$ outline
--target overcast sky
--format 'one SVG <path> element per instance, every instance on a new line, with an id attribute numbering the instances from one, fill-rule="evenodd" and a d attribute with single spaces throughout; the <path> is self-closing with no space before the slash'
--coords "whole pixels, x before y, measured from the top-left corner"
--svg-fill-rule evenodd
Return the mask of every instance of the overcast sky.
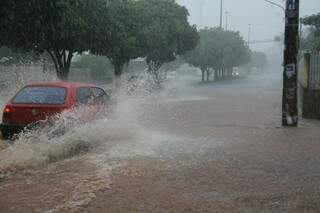
<path id="1" fill-rule="evenodd" d="M 229 29 L 240 31 L 241 35 L 247 40 L 248 36 L 248 25 L 251 24 L 251 36 L 250 40 L 260 41 L 273 39 L 277 35 L 281 34 L 284 30 L 284 13 L 280 8 L 273 6 L 263 0 L 223 0 L 224 3 L 223 8 L 223 27 L 225 27 L 226 16 L 224 12 L 229 11 L 228 20 Z M 220 21 L 220 0 L 177 0 L 178 3 L 187 7 L 190 13 L 190 20 L 191 24 L 200 25 L 200 6 L 199 2 L 203 1 L 202 20 L 202 26 L 218 26 Z M 318 13 L 320 12 L 320 0 L 300 0 L 300 12 L 302 17 L 308 15 Z M 272 44 L 254 44 L 251 48 L 258 50 L 269 49 Z M 274 2 L 284 5 L 284 0 L 274 0 Z"/>

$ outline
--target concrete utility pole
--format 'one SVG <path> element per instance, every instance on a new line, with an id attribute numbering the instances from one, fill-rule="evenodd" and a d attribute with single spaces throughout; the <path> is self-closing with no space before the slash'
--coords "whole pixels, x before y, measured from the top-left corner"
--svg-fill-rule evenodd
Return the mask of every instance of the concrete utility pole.
<path id="1" fill-rule="evenodd" d="M 203 25 L 203 1 L 201 0 L 198 1 L 199 7 L 199 29 L 202 29 Z"/>
<path id="2" fill-rule="evenodd" d="M 250 45 L 251 33 L 251 24 L 248 24 L 248 38 L 247 42 L 248 46 Z"/>
<path id="3" fill-rule="evenodd" d="M 223 10 L 223 0 L 221 0 L 220 5 L 220 28 L 222 28 L 222 20 L 223 16 L 222 18 L 223 14 L 222 16 Z"/>
<path id="4" fill-rule="evenodd" d="M 225 13 L 226 17 L 226 21 L 225 26 L 226 24 L 225 29 L 227 32 L 228 28 L 228 16 L 229 12 L 227 10 Z"/>
<path id="5" fill-rule="evenodd" d="M 298 121 L 297 84 L 297 56 L 299 49 L 299 0 L 286 0 L 286 15 L 285 30 L 284 47 L 285 45 L 284 54 L 284 61 L 283 84 L 283 91 L 282 114 L 282 126 L 290 126 L 295 127 L 298 125 Z"/>

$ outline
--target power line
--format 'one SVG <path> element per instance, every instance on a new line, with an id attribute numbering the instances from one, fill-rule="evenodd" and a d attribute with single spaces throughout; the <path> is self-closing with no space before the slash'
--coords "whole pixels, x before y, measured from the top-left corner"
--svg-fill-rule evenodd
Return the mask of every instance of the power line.
<path id="1" fill-rule="evenodd" d="M 275 40 L 264 40 L 260 41 L 250 41 L 249 44 L 256 44 L 263 43 L 267 43 L 278 42 Z"/>
<path id="2" fill-rule="evenodd" d="M 280 8 L 285 12 L 285 8 L 281 5 L 272 1 L 268 0 L 263 0 L 271 4 Z"/>

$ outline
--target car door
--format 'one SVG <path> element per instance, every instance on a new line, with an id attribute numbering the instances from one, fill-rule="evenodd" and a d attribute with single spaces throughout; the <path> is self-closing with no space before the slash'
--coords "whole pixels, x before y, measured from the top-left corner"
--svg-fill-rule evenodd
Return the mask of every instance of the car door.
<path id="1" fill-rule="evenodd" d="M 96 114 L 94 109 L 91 104 L 92 101 L 94 97 L 92 92 L 91 87 L 78 87 L 76 90 L 76 109 L 77 115 L 76 115 L 79 120 L 86 122 L 93 120 Z"/>
<path id="2" fill-rule="evenodd" d="M 99 105 L 106 105 L 110 104 L 110 98 L 108 94 L 107 96 L 107 94 L 103 89 L 96 87 L 92 88 L 91 87 L 94 97 L 94 104 Z"/>
<path id="3" fill-rule="evenodd" d="M 90 87 L 80 87 L 76 89 L 76 105 L 79 106 L 84 106 L 89 105 L 90 101 L 93 97 L 93 95 Z"/>
<path id="4" fill-rule="evenodd" d="M 108 108 L 107 106 L 110 99 L 108 95 L 105 93 L 103 89 L 96 87 L 78 87 L 76 91 L 77 101 L 77 105 L 76 103 L 80 116 L 80 118 L 85 121 L 90 121 L 96 119 L 109 112 Z"/>
<path id="5" fill-rule="evenodd" d="M 111 112 L 110 96 L 101 88 L 97 87 L 93 87 L 92 90 L 93 96 L 94 96 L 92 104 L 95 108 L 97 115 L 99 116 L 107 114 Z"/>

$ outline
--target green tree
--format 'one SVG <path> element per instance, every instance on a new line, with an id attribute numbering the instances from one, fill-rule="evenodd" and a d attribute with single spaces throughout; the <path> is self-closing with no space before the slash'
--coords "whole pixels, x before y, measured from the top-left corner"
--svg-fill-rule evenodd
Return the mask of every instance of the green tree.
<path id="1" fill-rule="evenodd" d="M 246 63 L 250 60 L 251 55 L 251 51 L 245 43 L 244 39 L 240 36 L 239 32 L 231 31 L 223 31 L 224 37 L 222 44 L 223 44 L 222 50 L 223 54 L 222 78 L 223 79 L 232 77 L 233 67 L 237 67 Z"/>
<path id="2" fill-rule="evenodd" d="M 316 14 L 313 15 L 309 16 L 308 16 L 302 19 L 302 23 L 305 25 L 307 25 L 311 27 L 314 32 L 315 32 L 317 36 L 320 36 L 320 13 Z"/>
<path id="3" fill-rule="evenodd" d="M 132 0 L 109 0 L 107 6 L 107 11 L 104 16 L 104 18 L 100 24 L 103 29 L 99 37 L 93 46 L 91 50 L 93 53 L 106 56 L 109 58 L 114 67 L 115 76 L 118 77 L 122 75 L 123 66 L 131 60 L 136 58 L 140 56 L 139 48 L 137 45 L 137 35 L 139 30 L 140 24 L 137 19 L 139 15 L 135 9 L 135 2 Z"/>
<path id="4" fill-rule="evenodd" d="M 183 55 L 189 50 L 193 49 L 198 44 L 199 38 L 196 28 L 188 23 L 188 18 L 189 14 L 187 9 L 179 5 L 173 0 L 139 0 L 135 3 L 140 15 L 140 22 L 142 25 L 137 36 L 138 38 L 139 46 L 141 49 L 141 55 L 145 56 L 149 69 L 147 70 L 155 76 L 156 82 L 159 82 L 159 70 L 162 65 L 167 62 L 174 61 L 178 55 Z"/>
<path id="5" fill-rule="evenodd" d="M 80 53 L 89 49 L 96 37 L 95 36 L 98 32 L 97 25 L 101 16 L 105 10 L 105 1 L 101 0 L 32 0 L 26 1 L 12 0 L 13 4 L 8 4 L 6 8 L 4 7 L 1 9 L 7 11 L 7 13 L 12 15 L 6 20 L 10 27 L 6 33 L 5 40 L 5 44 L 10 47 L 27 51 L 33 51 L 39 53 L 48 52 L 55 66 L 58 78 L 62 80 L 67 80 L 72 59 L 76 52 Z"/>
<path id="6" fill-rule="evenodd" d="M 8 34 L 7 33 L 9 30 L 10 29 L 13 17 L 12 8 L 14 7 L 13 0 L 1 0 L 0 3 L 0 47 L 1 47 L 6 44 L 8 38 Z"/>
<path id="7" fill-rule="evenodd" d="M 250 56 L 250 52 L 244 41 L 241 37 L 238 32 L 229 31 L 225 31 L 220 28 L 206 28 L 199 31 L 200 37 L 200 42 L 196 48 L 185 55 L 186 61 L 193 66 L 200 68 L 202 73 L 202 81 L 205 81 L 205 73 L 206 75 L 206 80 L 209 81 L 212 71 L 216 72 L 215 73 L 215 80 L 221 79 L 223 77 L 230 77 L 232 73 L 232 67 L 239 66 L 245 63 L 249 60 Z"/>
<path id="8" fill-rule="evenodd" d="M 200 30 L 199 35 L 200 33 L 200 42 L 194 50 L 190 51 L 184 56 L 186 61 L 193 66 L 196 67 L 200 68 L 200 69 L 202 73 L 202 82 L 206 81 L 205 80 L 205 75 L 207 72 L 207 81 L 209 81 L 209 77 L 211 70 L 212 66 L 213 67 L 217 68 L 218 66 L 217 62 L 219 57 L 217 49 L 220 49 L 215 45 L 219 44 L 215 42 L 215 38 L 213 33 L 213 29 L 203 29 L 205 30 Z"/>
<path id="9" fill-rule="evenodd" d="M 320 13 L 317 14 L 309 16 L 306 17 L 301 20 L 304 25 L 309 26 L 309 31 L 307 35 L 301 39 L 301 43 L 302 49 L 307 50 L 316 51 L 320 51 Z"/>

